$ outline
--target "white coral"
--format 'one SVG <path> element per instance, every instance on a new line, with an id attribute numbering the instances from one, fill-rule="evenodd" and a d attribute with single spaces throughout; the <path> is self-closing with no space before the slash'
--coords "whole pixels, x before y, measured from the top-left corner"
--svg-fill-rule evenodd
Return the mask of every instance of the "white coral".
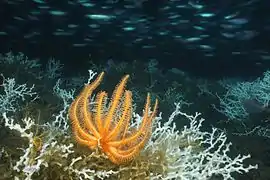
<path id="1" fill-rule="evenodd" d="M 1 85 L 3 88 L 3 94 L 0 94 L 0 114 L 10 112 L 15 112 L 18 110 L 19 106 L 19 101 L 25 101 L 26 99 L 26 97 L 31 97 L 31 101 L 33 101 L 38 97 L 36 92 L 34 92 L 34 85 L 30 86 L 32 87 L 27 87 L 27 85 L 25 84 L 16 84 L 16 82 L 14 78 L 6 78 L 2 75 L 1 75 L 3 79 L 3 84 Z"/>
<path id="2" fill-rule="evenodd" d="M 152 151 L 153 153 L 159 149 L 163 149 L 168 166 L 168 172 L 167 176 L 162 178 L 163 179 L 200 180 L 205 180 L 209 179 L 215 175 L 222 176 L 224 180 L 231 180 L 235 178 L 232 175 L 233 172 L 241 173 L 245 173 L 257 168 L 257 165 L 244 166 L 244 160 L 251 157 L 248 155 L 240 155 L 240 154 L 233 158 L 229 157 L 228 152 L 229 154 L 231 143 L 227 142 L 227 138 L 224 132 L 219 132 L 217 128 L 212 128 L 212 132 L 205 132 L 201 131 L 202 122 L 205 120 L 200 117 L 201 113 L 197 113 L 193 116 L 189 115 L 180 111 L 180 104 L 176 104 L 176 108 L 169 118 L 169 120 L 163 125 L 161 125 L 161 117 L 157 118 L 156 128 L 150 141 L 146 148 Z M 182 131 L 177 130 L 174 120 L 178 114 L 189 120 L 190 124 L 184 127 Z M 158 179 L 159 177 L 152 176 L 153 179 Z"/>
<path id="3" fill-rule="evenodd" d="M 257 168 L 257 165 L 244 166 L 244 160 L 251 157 L 248 155 L 238 155 L 232 159 L 228 154 L 230 150 L 231 143 L 227 142 L 227 138 L 225 133 L 213 127 L 211 132 L 205 132 L 201 131 L 201 127 L 204 120 L 200 117 L 201 113 L 197 113 L 193 116 L 180 111 L 181 104 L 177 102 L 175 109 L 167 121 L 163 124 L 161 114 L 157 117 L 155 121 L 153 133 L 144 150 L 153 153 L 160 151 L 164 152 L 166 163 L 165 175 L 150 173 L 152 179 L 166 179 L 195 180 L 206 180 L 216 175 L 223 177 L 224 180 L 233 180 L 232 172 L 245 173 Z M 30 163 L 30 156 L 33 146 L 34 136 L 30 129 L 34 125 L 34 121 L 28 118 L 23 119 L 24 127 L 14 122 L 14 120 L 7 117 L 5 113 L 3 113 L 5 124 L 8 128 L 16 130 L 21 133 L 21 136 L 29 139 L 29 146 L 25 149 L 23 154 L 13 168 L 18 172 L 24 172 L 26 179 L 30 179 L 34 173 L 37 173 L 42 165 L 46 168 L 48 165 L 44 157 L 52 155 L 55 151 L 68 160 L 69 155 L 73 154 L 73 144 L 65 145 L 55 140 L 54 136 L 48 139 L 44 142 L 38 155 L 34 158 L 34 162 Z M 107 178 L 120 172 L 118 171 L 98 171 L 84 167 L 77 169 L 75 165 L 84 159 L 81 157 L 74 157 L 66 168 L 65 166 L 63 170 L 75 173 L 78 178 L 83 179 L 93 179 L 97 176 L 100 178 Z M 65 99 L 64 110 L 60 112 L 61 119 L 65 122 L 67 117 L 63 115 L 68 105 L 68 100 L 72 99 L 73 93 L 70 94 L 66 91 L 61 91 L 57 85 L 55 90 Z M 189 121 L 189 126 L 184 126 L 181 131 L 177 129 L 175 122 L 177 116 L 183 117 Z M 134 118 L 131 126 L 136 127 L 140 124 L 141 118 L 138 114 L 134 114 Z M 95 76 L 95 72 L 89 71 L 89 82 Z M 57 129 L 61 126 L 49 125 Z M 63 166 L 59 162 L 58 166 Z M 68 129 L 63 128 L 65 132 Z M 14 179 L 20 179 L 16 177 Z"/>

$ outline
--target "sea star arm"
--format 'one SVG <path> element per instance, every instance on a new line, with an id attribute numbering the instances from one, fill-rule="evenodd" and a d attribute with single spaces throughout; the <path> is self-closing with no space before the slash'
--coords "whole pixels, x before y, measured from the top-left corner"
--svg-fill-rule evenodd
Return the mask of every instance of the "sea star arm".
<path id="1" fill-rule="evenodd" d="M 98 132 L 102 133 L 102 131 L 104 124 L 103 119 L 105 115 L 104 112 L 105 114 L 104 110 L 106 102 L 107 97 L 107 93 L 105 91 L 101 91 L 96 97 L 96 102 L 94 106 L 95 106 L 96 111 L 94 115 L 95 119 L 95 122 Z M 102 134 L 101 135 L 102 137 Z"/>
<path id="2" fill-rule="evenodd" d="M 78 104 L 81 108 L 83 116 L 83 120 L 87 129 L 91 132 L 94 136 L 99 138 L 100 136 L 100 135 L 93 123 L 93 120 L 92 115 L 89 111 L 89 98 L 91 98 L 92 93 L 97 87 L 101 82 L 103 78 L 104 74 L 104 72 L 101 72 L 98 77 L 90 84 L 85 85 L 85 87 L 80 96 L 82 97 L 82 100 Z"/>
<path id="3" fill-rule="evenodd" d="M 132 95 L 131 91 L 125 91 L 124 99 L 123 103 L 124 102 L 121 109 L 123 109 L 121 113 L 121 115 L 119 119 L 116 123 L 115 127 L 111 130 L 107 137 L 108 140 L 114 140 L 118 138 L 122 138 L 120 136 L 125 134 L 126 132 L 126 130 L 130 122 L 132 110 Z"/>
<path id="4" fill-rule="evenodd" d="M 81 126 L 80 122 L 78 118 L 78 102 L 80 101 L 81 97 L 79 97 L 75 99 L 75 100 L 71 105 L 69 111 L 69 115 L 72 123 L 73 131 L 75 138 L 79 143 L 86 145 L 90 147 L 91 147 L 95 146 L 97 139 L 93 136 L 87 133 Z"/>
<path id="5" fill-rule="evenodd" d="M 129 75 L 125 75 L 117 86 L 113 93 L 110 103 L 110 106 L 108 111 L 107 116 L 105 120 L 104 129 L 105 133 L 107 134 L 109 130 L 113 124 L 111 123 L 114 123 L 113 120 L 114 115 L 118 105 L 119 105 L 120 100 L 122 97 L 123 91 L 124 93 L 125 86 L 129 77 Z"/>
<path id="6" fill-rule="evenodd" d="M 149 94 L 148 94 L 143 117 L 142 122 L 137 132 L 133 133 L 128 137 L 125 138 L 121 140 L 109 142 L 109 145 L 112 146 L 116 147 L 119 146 L 128 145 L 128 146 L 133 142 L 145 136 L 143 135 L 146 134 L 151 130 L 152 130 L 152 122 L 154 118 L 157 111 L 158 101 L 156 100 L 153 110 L 149 117 L 150 96 Z"/>

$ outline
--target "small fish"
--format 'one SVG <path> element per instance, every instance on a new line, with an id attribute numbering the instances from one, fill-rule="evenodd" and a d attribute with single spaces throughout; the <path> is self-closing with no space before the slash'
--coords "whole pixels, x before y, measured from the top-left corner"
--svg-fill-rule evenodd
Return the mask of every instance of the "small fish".
<path id="1" fill-rule="evenodd" d="M 206 18 L 214 17 L 216 14 L 214 13 L 199 13 L 195 15 Z"/>
<path id="2" fill-rule="evenodd" d="M 87 43 L 76 43 L 71 45 L 74 47 L 83 47 L 87 46 Z"/>
<path id="3" fill-rule="evenodd" d="M 107 21 L 113 19 L 111 18 L 115 18 L 116 17 L 112 16 L 101 14 L 89 14 L 84 16 L 88 17 L 87 18 L 95 20 L 103 20 Z"/>
<path id="4" fill-rule="evenodd" d="M 226 22 L 238 25 L 242 25 L 248 23 L 249 22 L 248 19 L 244 18 L 237 18 L 233 19 L 230 19 Z"/>
<path id="5" fill-rule="evenodd" d="M 48 12 L 52 15 L 59 16 L 63 16 L 67 14 L 68 13 L 63 11 L 57 10 L 52 10 Z"/>
<path id="6" fill-rule="evenodd" d="M 133 27 L 124 27 L 123 30 L 126 31 L 133 31 L 137 28 Z"/>
<path id="7" fill-rule="evenodd" d="M 192 37 L 185 39 L 185 41 L 190 42 L 194 42 L 202 40 L 202 38 L 200 37 Z"/>
<path id="8" fill-rule="evenodd" d="M 41 4 L 45 4 L 45 0 L 32 0 L 36 3 Z"/>
<path id="9" fill-rule="evenodd" d="M 245 47 L 253 47 L 253 44 L 245 46 L 241 43 L 253 43 L 249 40 L 258 39 L 267 40 L 268 34 L 265 33 L 270 31 L 270 22 L 267 18 L 255 19 L 260 13 L 254 14 L 254 8 L 257 12 L 257 6 L 258 2 L 263 3 L 263 1 L 255 0 L 251 0 L 240 2 L 233 2 L 235 6 L 231 7 L 229 2 L 213 3 L 206 1 L 194 0 L 182 1 L 178 0 L 162 1 L 162 3 L 152 0 L 109 0 L 101 1 L 79 0 L 71 0 L 55 3 L 54 1 L 38 0 L 29 1 L 17 0 L 4 0 L 4 3 L 12 9 L 19 9 L 19 7 L 29 7 L 22 10 L 12 11 L 7 20 L 1 23 L 0 40 L 10 40 L 5 44 L 18 43 L 23 38 L 24 43 L 34 43 L 38 44 L 45 39 L 49 41 L 48 35 L 53 36 L 52 45 L 56 41 L 63 41 L 73 47 L 80 48 L 91 46 L 92 50 L 97 49 L 105 51 L 113 44 L 119 44 L 124 52 L 128 49 L 138 48 L 150 56 L 158 55 L 160 59 L 173 58 L 178 53 L 187 50 L 192 50 L 196 55 L 197 51 L 207 58 L 218 56 L 218 52 L 223 52 L 222 47 L 226 51 L 229 59 L 231 56 L 246 55 L 265 62 L 269 60 L 269 49 L 266 45 L 258 49 L 268 53 L 261 53 L 247 50 Z M 237 48 L 233 50 L 227 47 L 232 47 L 232 45 Z M 157 49 L 158 53 L 154 53 L 152 49 Z"/>
<path id="10" fill-rule="evenodd" d="M 0 36 L 4 36 L 7 35 L 7 32 L 1 31 L 0 32 Z"/>

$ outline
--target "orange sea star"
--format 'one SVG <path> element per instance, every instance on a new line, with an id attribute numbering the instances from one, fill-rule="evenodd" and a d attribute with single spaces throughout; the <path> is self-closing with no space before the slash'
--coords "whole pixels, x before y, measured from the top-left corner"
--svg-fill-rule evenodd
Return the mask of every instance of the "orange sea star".
<path id="1" fill-rule="evenodd" d="M 145 145 L 152 133 L 152 122 L 155 118 L 157 112 L 158 100 L 156 99 L 152 112 L 150 112 L 150 95 L 148 92 L 140 126 L 137 128 L 131 128 L 130 125 L 132 117 L 132 94 L 130 90 L 125 90 L 125 85 L 130 75 L 125 75 L 116 87 L 109 104 L 107 104 L 107 93 L 104 91 L 100 91 L 96 96 L 94 100 L 90 104 L 90 99 L 93 92 L 101 82 L 105 72 L 101 72 L 98 76 L 91 84 L 87 84 L 82 91 L 76 98 L 71 105 L 69 111 L 69 116 L 72 123 L 73 131 L 76 141 L 80 144 L 88 146 L 91 149 L 99 149 L 106 154 L 111 161 L 116 164 L 120 164 L 128 162 L 134 159 Z"/>

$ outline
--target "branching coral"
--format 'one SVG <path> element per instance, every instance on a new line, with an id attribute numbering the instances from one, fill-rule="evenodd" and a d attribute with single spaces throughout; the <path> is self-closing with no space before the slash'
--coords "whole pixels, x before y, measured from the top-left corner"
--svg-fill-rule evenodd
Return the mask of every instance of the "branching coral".
<path id="1" fill-rule="evenodd" d="M 205 132 L 201 130 L 202 123 L 204 119 L 200 118 L 200 113 L 197 113 L 193 116 L 180 111 L 180 106 L 177 102 L 175 110 L 163 124 L 161 115 L 155 118 L 152 134 L 146 146 L 136 158 L 128 163 L 119 165 L 111 162 L 107 155 L 94 150 L 79 146 L 75 146 L 70 135 L 70 129 L 63 129 L 65 123 L 49 123 L 40 127 L 44 136 L 35 135 L 33 131 L 35 124 L 35 120 L 30 118 L 23 119 L 21 125 L 6 114 L 3 114 L 6 127 L 12 130 L 16 130 L 28 143 L 24 146 L 17 148 L 22 148 L 21 153 L 17 156 L 3 149 L 0 154 L 6 154 L 2 157 L 8 157 L 10 166 L 7 178 L 18 179 L 112 179 L 122 180 L 129 179 L 156 179 L 205 180 L 210 179 L 215 176 L 221 177 L 226 180 L 234 179 L 233 173 L 245 173 L 258 167 L 255 165 L 244 165 L 244 161 L 251 156 L 238 154 L 233 159 L 229 155 L 231 143 L 227 142 L 227 138 L 225 133 L 215 128 L 210 132 Z M 141 123 L 144 123 L 144 118 L 135 113 L 131 115 L 132 118 L 130 126 L 135 129 L 139 127 Z M 186 119 L 190 122 L 181 130 L 177 129 L 174 120 L 180 117 Z M 40 148 L 35 148 L 35 136 L 41 137 Z M 67 121 L 66 114 L 62 112 L 58 114 L 62 119 Z M 89 80 L 91 82 L 95 74 L 91 71 Z M 92 98 L 89 103 L 96 103 Z M 6 163 L 4 167 L 9 167 Z"/>

